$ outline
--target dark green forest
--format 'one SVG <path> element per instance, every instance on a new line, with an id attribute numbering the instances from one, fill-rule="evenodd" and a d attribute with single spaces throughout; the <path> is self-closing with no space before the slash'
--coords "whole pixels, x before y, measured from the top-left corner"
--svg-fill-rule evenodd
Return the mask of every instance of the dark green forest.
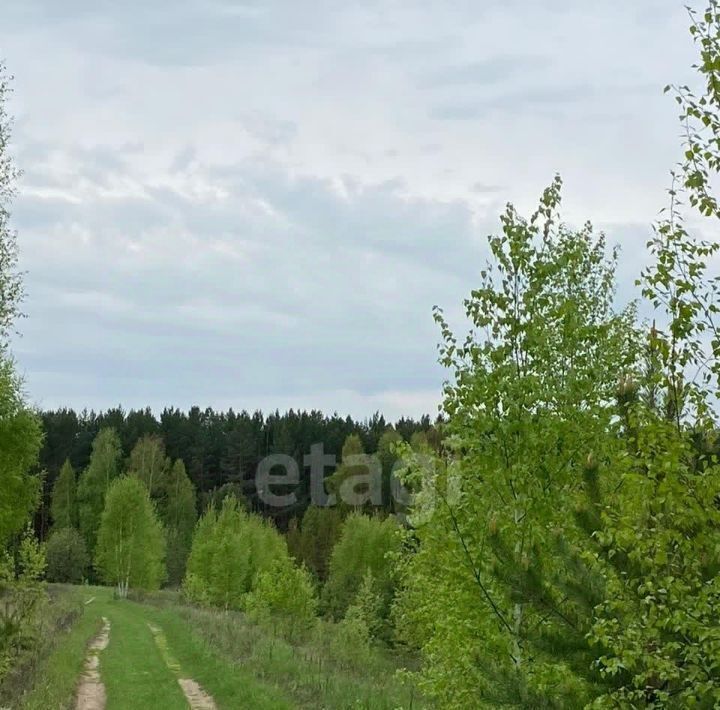
<path id="1" fill-rule="evenodd" d="M 42 472 L 43 488 L 42 504 L 36 515 L 37 532 L 45 538 L 53 521 L 50 514 L 51 491 L 62 466 L 68 460 L 77 472 L 86 469 L 90 460 L 93 441 L 101 429 L 112 428 L 117 432 L 121 445 L 121 456 L 127 459 L 140 439 L 148 436 L 161 437 L 168 458 L 185 462 L 188 475 L 197 490 L 200 504 L 206 503 L 219 489 L 232 490 L 242 495 L 250 509 L 274 518 L 283 530 L 291 518 L 302 516 L 309 503 L 309 473 L 302 462 L 313 444 L 323 444 L 325 454 L 334 455 L 340 464 L 344 442 L 352 435 L 359 436 L 364 453 L 376 454 L 382 435 L 394 430 L 405 441 L 410 442 L 416 433 L 425 433 L 429 441 L 438 443 L 440 423 L 426 415 L 417 421 L 407 417 L 390 424 L 380 413 L 365 421 L 356 421 L 349 417 L 327 416 L 318 411 L 292 411 L 265 415 L 260 412 L 221 412 L 193 407 L 187 413 L 170 407 L 157 416 L 150 409 L 125 411 L 118 408 L 99 413 L 89 412 L 76 413 L 71 408 L 40 413 L 44 437 L 37 471 Z M 297 459 L 301 482 L 296 488 L 298 503 L 290 508 L 269 508 L 256 498 L 255 477 L 259 461 L 272 453 L 283 453 Z M 328 468 L 327 477 L 334 472 Z"/>

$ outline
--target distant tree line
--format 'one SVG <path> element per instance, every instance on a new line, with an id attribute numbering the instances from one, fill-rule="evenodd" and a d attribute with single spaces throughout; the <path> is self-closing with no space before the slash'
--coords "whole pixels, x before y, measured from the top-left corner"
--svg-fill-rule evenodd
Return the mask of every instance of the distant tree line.
<path id="1" fill-rule="evenodd" d="M 157 417 L 149 408 L 127 411 L 117 408 L 98 413 L 65 408 L 41 413 L 44 439 L 38 466 L 43 473 L 41 504 L 36 514 L 36 529 L 42 539 L 46 538 L 52 524 L 51 493 L 62 468 L 67 461 L 75 471 L 85 471 L 90 464 L 93 442 L 102 429 L 113 429 L 118 436 L 121 460 L 128 460 L 139 441 L 146 437 L 160 437 L 168 459 L 184 462 L 188 475 L 197 493 L 200 511 L 212 500 L 218 502 L 230 491 L 240 496 L 249 510 L 272 517 L 279 528 L 286 529 L 291 519 L 302 517 L 310 502 L 309 471 L 303 467 L 303 458 L 314 444 L 323 443 L 325 454 L 336 455 L 339 465 L 344 444 L 351 437 L 357 450 L 374 453 L 381 449 L 381 440 L 388 432 L 408 442 L 421 431 L 431 442 L 439 439 L 438 426 L 426 415 L 419 419 L 403 418 L 392 424 L 379 413 L 363 421 L 337 415 L 328 416 L 317 410 L 276 412 L 270 414 L 228 411 L 224 412 L 194 407 L 187 412 L 168 407 Z M 266 506 L 258 497 L 255 487 L 255 475 L 259 461 L 271 454 L 285 454 L 297 460 L 300 476 L 295 505 L 281 509 Z"/>

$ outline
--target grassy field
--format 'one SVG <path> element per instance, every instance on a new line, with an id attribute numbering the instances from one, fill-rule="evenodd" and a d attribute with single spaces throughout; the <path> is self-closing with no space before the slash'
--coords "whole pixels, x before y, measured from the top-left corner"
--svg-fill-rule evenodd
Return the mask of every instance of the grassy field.
<path id="1" fill-rule="evenodd" d="M 302 643 L 291 644 L 273 631 L 256 627 L 241 614 L 201 610 L 182 605 L 173 594 L 158 595 L 141 602 L 114 599 L 110 589 L 91 587 L 66 587 L 53 590 L 54 604 L 76 609 L 71 622 L 58 631 L 25 679 L 25 687 L 11 706 L 28 710 L 49 710 L 73 707 L 77 683 L 82 674 L 89 641 L 99 632 L 104 617 L 110 621 L 110 643 L 100 656 L 100 674 L 106 689 L 108 710 L 183 709 L 189 707 L 178 682 L 179 677 L 194 679 L 214 700 L 218 708 L 238 709 L 331 708 L 362 708 L 382 710 L 423 707 L 414 689 L 394 676 L 400 660 L 385 650 L 374 649 L 361 655 L 344 645 L 335 625 L 320 623 L 316 632 Z M 159 632 L 161 641 L 154 635 L 151 625 Z"/>

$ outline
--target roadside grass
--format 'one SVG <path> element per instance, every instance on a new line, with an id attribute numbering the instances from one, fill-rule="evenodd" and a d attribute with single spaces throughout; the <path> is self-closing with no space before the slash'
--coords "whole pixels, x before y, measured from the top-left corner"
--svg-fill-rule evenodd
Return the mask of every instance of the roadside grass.
<path id="1" fill-rule="evenodd" d="M 418 710 L 426 706 L 415 688 L 395 673 L 407 661 L 384 647 L 358 649 L 342 637 L 338 625 L 321 621 L 306 639 L 291 643 L 283 638 L 281 627 L 275 630 L 253 624 L 242 613 L 200 609 L 183 605 L 178 594 L 167 591 L 135 601 L 114 599 L 111 589 L 94 587 L 64 587 L 53 590 L 54 616 L 73 618 L 52 636 L 25 683 L 27 689 L 8 706 L 30 710 L 66 710 L 72 707 L 75 691 L 84 666 L 88 644 L 101 628 L 103 615 L 111 621 L 110 643 L 100 656 L 100 672 L 107 691 L 107 710 L 156 710 L 178 710 L 188 708 L 174 671 L 169 669 L 148 624 L 161 628 L 171 654 L 180 667 L 180 676 L 196 680 L 214 698 L 219 708 L 238 710 L 338 710 L 363 708 L 367 710 Z"/>
<path id="2" fill-rule="evenodd" d="M 70 707 L 73 698 L 78 676 L 82 672 L 88 640 L 96 634 L 101 626 L 100 613 L 95 609 L 88 609 L 84 602 L 93 594 L 85 587 L 53 585 L 49 588 L 50 600 L 46 611 L 47 621 L 44 635 L 35 651 L 35 662 L 31 667 L 23 667 L 22 686 L 15 686 L 12 690 L 13 697 L 2 701 L 4 705 L 31 710 L 58 710 Z M 60 625 L 54 622 L 61 620 Z"/>
<path id="3" fill-rule="evenodd" d="M 38 665 L 32 689 L 20 698 L 16 697 L 11 705 L 26 710 L 66 710 L 72 706 L 78 681 L 82 673 L 89 642 L 101 628 L 103 615 L 111 621 L 110 644 L 100 655 L 100 673 L 107 690 L 107 710 L 126 710 L 130 706 L 135 710 L 186 710 L 187 704 L 175 674 L 168 668 L 148 625 L 150 621 L 163 629 L 173 655 L 181 667 L 181 675 L 198 681 L 220 706 L 240 710 L 281 710 L 294 707 L 278 690 L 257 680 L 251 674 L 236 667 L 193 635 L 173 607 L 164 609 L 131 601 L 113 599 L 112 590 L 98 587 L 66 587 L 59 597 L 69 596 L 79 608 L 74 625 L 66 632 L 58 635 L 46 660 Z"/>
<path id="4" fill-rule="evenodd" d="M 144 607 L 142 612 L 162 628 L 174 657 L 179 663 L 186 677 L 194 678 L 213 697 L 220 708 L 231 708 L 239 710 L 289 710 L 295 706 L 277 686 L 260 681 L 251 670 L 236 665 L 223 655 L 217 652 L 189 628 L 185 620 L 178 612 L 178 608 L 162 609 L 155 609 Z"/>
<path id="5" fill-rule="evenodd" d="M 185 606 L 175 606 L 170 613 L 208 647 L 232 660 L 234 666 L 275 687 L 293 700 L 291 707 L 306 710 L 360 708 L 371 710 L 416 710 L 425 707 L 416 688 L 412 684 L 397 677 L 396 672 L 403 664 L 397 655 L 384 648 L 374 648 L 364 652 L 348 646 L 337 625 L 320 621 L 313 635 L 301 643 L 289 643 L 279 634 L 253 624 L 241 613 L 199 609 Z"/>

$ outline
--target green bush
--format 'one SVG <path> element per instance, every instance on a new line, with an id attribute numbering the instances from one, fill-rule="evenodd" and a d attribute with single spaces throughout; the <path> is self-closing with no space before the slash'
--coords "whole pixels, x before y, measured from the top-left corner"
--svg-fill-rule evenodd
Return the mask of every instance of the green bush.
<path id="1" fill-rule="evenodd" d="M 291 640 L 301 638 L 313 627 L 317 617 L 317 601 L 312 579 L 306 569 L 295 566 L 290 559 L 277 559 L 271 569 L 261 572 L 258 576 L 256 585 L 246 598 L 245 607 L 248 616 L 256 622 L 279 629 L 283 636 Z"/>
<path id="2" fill-rule="evenodd" d="M 383 520 L 368 517 L 358 513 L 353 513 L 346 520 L 343 526 L 340 539 L 333 551 L 330 562 L 328 580 L 323 590 L 322 600 L 325 610 L 336 620 L 342 619 L 355 600 L 364 578 L 368 572 L 372 575 L 376 591 L 382 599 L 380 614 L 383 619 L 387 619 L 394 592 L 393 562 L 388 556 L 398 551 L 400 543 L 397 523 L 391 518 Z"/>
<path id="3" fill-rule="evenodd" d="M 343 514 L 337 507 L 320 507 L 311 505 L 304 514 L 299 531 L 289 531 L 288 540 L 291 551 L 299 563 L 304 563 L 317 579 L 324 582 L 327 578 L 329 563 L 332 551 L 339 538 L 343 523 Z"/>
<path id="4" fill-rule="evenodd" d="M 38 645 L 42 635 L 42 611 L 47 601 L 46 586 L 42 581 L 46 569 L 45 546 L 39 543 L 29 524 L 14 556 L 6 552 L 0 555 L 0 632 L 0 682 L 11 669 L 14 661 L 21 652 L 31 651 Z"/>
<path id="5" fill-rule="evenodd" d="M 235 498 L 229 497 L 224 500 L 221 510 L 211 509 L 200 519 L 196 528 L 188 561 L 184 587 L 186 598 L 197 603 L 229 609 L 242 609 L 247 594 L 255 588 L 261 573 L 271 570 L 277 561 L 290 561 L 285 541 L 275 528 L 258 517 L 241 510 Z"/>
<path id="6" fill-rule="evenodd" d="M 385 601 L 371 572 L 367 570 L 353 602 L 348 609 L 345 615 L 344 621 L 356 620 L 362 625 L 368 640 L 380 637 L 384 629 Z"/>
<path id="7" fill-rule="evenodd" d="M 47 561 L 47 579 L 51 582 L 80 584 L 85 578 L 89 563 L 89 559 L 84 540 L 78 531 L 73 528 L 62 528 L 52 533 L 47 543 L 46 553 Z"/>

